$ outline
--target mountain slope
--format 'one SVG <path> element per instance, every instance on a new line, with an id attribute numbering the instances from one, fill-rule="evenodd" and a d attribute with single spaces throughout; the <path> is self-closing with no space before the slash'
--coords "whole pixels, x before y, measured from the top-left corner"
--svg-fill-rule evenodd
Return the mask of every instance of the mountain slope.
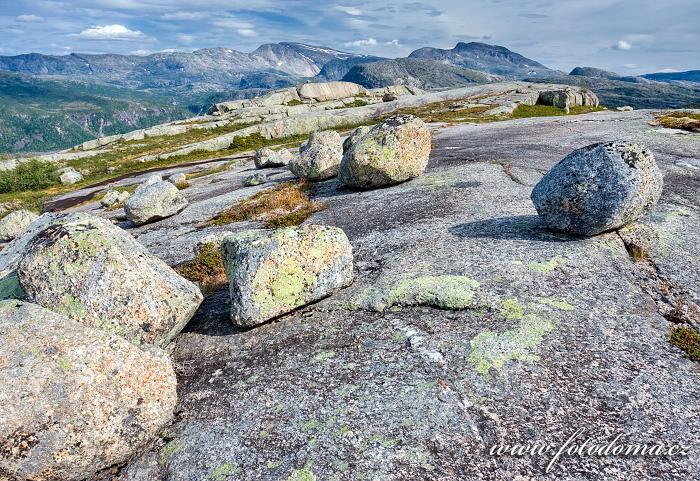
<path id="1" fill-rule="evenodd" d="M 357 65 L 350 70 L 343 80 L 360 84 L 367 88 L 376 88 L 399 84 L 413 86 L 425 89 L 447 88 L 476 83 L 487 83 L 495 80 L 495 76 L 472 70 L 463 69 L 431 60 L 410 58 L 392 59 Z"/>
<path id="2" fill-rule="evenodd" d="M 693 70 L 691 71 L 682 72 L 660 73 L 655 73 L 643 75 L 643 77 L 652 80 L 664 82 L 676 81 L 680 81 L 693 82 L 700 83 L 700 70 Z"/>
<path id="3" fill-rule="evenodd" d="M 527 58 L 504 47 L 475 42 L 466 43 L 460 42 L 454 48 L 450 50 L 427 47 L 416 50 L 410 54 L 409 58 L 434 60 L 456 66 L 513 78 L 520 78 L 538 75 L 551 75 L 554 71 L 535 61 Z"/>
<path id="4" fill-rule="evenodd" d="M 619 79 L 621 76 L 617 73 L 604 70 L 599 68 L 591 67 L 576 67 L 568 74 L 574 76 L 579 76 L 594 77 L 612 79 Z"/>
<path id="5" fill-rule="evenodd" d="M 125 132 L 154 125 L 178 118 L 185 118 L 193 114 L 183 106 L 175 106 L 169 99 L 156 95 L 82 83 L 50 80 L 10 73 L 0 72 L 0 152 L 35 151 L 46 151 L 65 148 L 96 137 L 101 133 L 105 135 Z"/>
<path id="6" fill-rule="evenodd" d="M 0 70 L 42 76 L 56 76 L 135 89 L 158 89 L 170 92 L 208 92 L 239 88 L 242 79 L 251 72 L 278 71 L 295 78 L 310 77 L 319 73 L 324 65 L 334 59 L 346 60 L 356 55 L 327 48 L 295 43 L 264 44 L 251 53 L 244 53 L 226 48 L 214 48 L 197 50 L 193 52 L 168 52 L 142 56 L 105 54 L 101 55 L 73 54 L 62 56 L 31 54 L 0 58 Z"/>
<path id="7" fill-rule="evenodd" d="M 368 56 L 359 56 L 346 59 L 338 59 L 332 60 L 323 66 L 316 78 L 322 81 L 333 81 L 342 80 L 345 75 L 354 67 L 357 65 L 371 63 L 386 59 L 385 58 L 372 56 L 366 55 Z"/>

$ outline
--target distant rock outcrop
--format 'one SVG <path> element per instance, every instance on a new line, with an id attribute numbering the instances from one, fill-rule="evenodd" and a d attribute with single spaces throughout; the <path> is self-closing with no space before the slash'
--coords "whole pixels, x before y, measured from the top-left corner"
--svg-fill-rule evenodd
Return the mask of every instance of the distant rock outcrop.
<path id="1" fill-rule="evenodd" d="M 581 76 L 602 78 L 613 79 L 618 79 L 621 77 L 619 74 L 601 69 L 592 67 L 576 67 L 568 74 L 574 76 Z"/>

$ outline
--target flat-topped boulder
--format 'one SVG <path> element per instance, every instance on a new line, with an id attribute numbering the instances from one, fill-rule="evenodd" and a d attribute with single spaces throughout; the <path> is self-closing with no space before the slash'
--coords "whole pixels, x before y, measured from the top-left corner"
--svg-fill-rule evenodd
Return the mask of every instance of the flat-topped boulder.
<path id="1" fill-rule="evenodd" d="M 314 225 L 305 225 L 300 227 L 274 230 L 253 230 L 232 234 L 224 238 L 222 245 L 225 267 L 230 283 L 231 307 L 231 318 L 235 324 L 243 326 L 254 326 L 307 304 L 319 300 L 352 283 L 353 275 L 353 261 L 352 248 L 343 230 L 334 227 Z"/>
<path id="2" fill-rule="evenodd" d="M 353 97 L 367 93 L 366 89 L 360 85 L 351 82 L 333 81 L 335 82 L 317 83 L 306 83 L 297 87 L 297 92 L 302 100 L 321 102 L 344 99 L 343 98 Z"/>
<path id="3" fill-rule="evenodd" d="M 129 234 L 106 220 L 85 214 L 69 214 L 43 220 L 38 227 L 29 231 L 26 239 L 18 239 L 15 246 L 10 246 L 6 262 L 1 262 L 6 253 L 0 251 L 0 269 L 4 263 L 8 287 L 15 279 L 29 300 L 89 326 L 118 334 L 134 342 L 165 346 L 180 332 L 193 315 L 202 301 L 202 294 L 196 286 L 180 276 L 164 262 L 152 255 Z M 17 271 L 13 277 L 12 267 Z"/>
<path id="4" fill-rule="evenodd" d="M 161 429 L 170 424 L 177 401 L 176 378 L 170 359 L 163 351 L 153 348 L 142 350 L 116 335 L 110 335 L 33 304 L 12 300 L 0 302 L 0 437 L 2 441 L 0 455 L 0 479 L 7 475 L 13 479 L 78 481 L 89 478 L 108 468 L 124 464 L 141 451 Z"/>

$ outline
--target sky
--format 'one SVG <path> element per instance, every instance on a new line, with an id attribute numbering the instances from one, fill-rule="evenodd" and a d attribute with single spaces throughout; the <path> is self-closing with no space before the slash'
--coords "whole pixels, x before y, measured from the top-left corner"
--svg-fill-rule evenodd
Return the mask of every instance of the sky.
<path id="1" fill-rule="evenodd" d="M 405 56 L 415 49 L 426 46 L 451 48 L 459 41 L 477 41 L 504 46 L 552 68 L 568 71 L 577 66 L 594 66 L 627 75 L 664 71 L 700 70 L 700 0 L 426 0 L 422 1 L 334 0 L 89 0 L 66 1 L 45 0 L 0 0 L 0 56 L 34 52 L 49 54 L 96 53 L 146 54 L 170 50 L 192 51 L 199 48 L 225 47 L 248 52 L 265 43 L 288 41 L 320 45 L 347 51 L 395 58 Z"/>

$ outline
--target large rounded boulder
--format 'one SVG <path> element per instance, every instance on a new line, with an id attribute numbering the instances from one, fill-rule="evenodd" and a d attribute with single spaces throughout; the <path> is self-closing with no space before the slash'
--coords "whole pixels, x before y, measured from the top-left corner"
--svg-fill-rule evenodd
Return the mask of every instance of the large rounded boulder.
<path id="1" fill-rule="evenodd" d="M 86 479 L 105 469 L 123 464 L 147 445 L 161 429 L 170 424 L 177 400 L 175 374 L 169 358 L 159 349 L 142 350 L 123 339 L 86 326 L 36 305 L 12 300 L 0 302 L 0 479 L 4 473 L 12 479 L 44 481 L 69 481 Z"/>
<path id="2" fill-rule="evenodd" d="M 431 134 L 422 120 L 416 117 L 404 115 L 397 115 L 374 127 L 365 133 L 354 137 L 349 143 L 349 147 L 342 160 L 339 175 L 340 180 L 349 187 L 357 189 L 369 189 L 393 185 L 412 179 L 421 175 L 426 169 L 431 149 Z"/>
<path id="3" fill-rule="evenodd" d="M 335 291 L 352 283 L 353 277 L 353 260 L 352 247 L 344 231 L 336 227 L 313 225 L 305 225 L 300 227 L 271 230 L 253 230 L 232 234 L 224 238 L 222 245 L 224 263 L 230 284 L 231 304 L 231 317 L 236 325 L 253 326 L 330 295 Z"/>
<path id="4" fill-rule="evenodd" d="M 311 181 L 323 181 L 337 176 L 342 158 L 343 154 L 343 142 L 338 132 L 334 131 L 322 131 L 311 134 L 307 142 L 302 145 L 300 149 L 300 155 L 289 163 L 289 167 L 293 174 L 299 178 Z"/>
<path id="5" fill-rule="evenodd" d="M 180 276 L 164 262 L 152 255 L 129 234 L 106 220 L 85 214 L 71 214 L 46 224 L 29 239 L 25 241 L 17 268 L 17 277 L 29 300 L 67 316 L 86 325 L 120 335 L 134 342 L 164 346 L 178 334 L 195 313 L 203 298 L 197 286 Z"/>
<path id="6" fill-rule="evenodd" d="M 5 242 L 10 241 L 19 236 L 25 231 L 32 222 L 39 217 L 35 214 L 26 210 L 16 210 L 8 214 L 0 220 L 0 242 Z"/>
<path id="7" fill-rule="evenodd" d="M 531 195 L 534 205 L 545 224 L 551 229 L 578 235 L 590 236 L 618 228 L 636 220 L 654 207 L 661 196 L 663 185 L 663 176 L 656 163 L 652 152 L 639 145 L 622 142 L 611 142 L 591 145 L 574 151 L 552 168 L 535 187 Z"/>
<path id="8" fill-rule="evenodd" d="M 127 218 L 134 224 L 138 226 L 170 217 L 182 211 L 188 206 L 188 202 L 177 187 L 169 182 L 161 180 L 155 183 L 141 187 L 131 196 L 126 200 L 124 208 Z"/>

